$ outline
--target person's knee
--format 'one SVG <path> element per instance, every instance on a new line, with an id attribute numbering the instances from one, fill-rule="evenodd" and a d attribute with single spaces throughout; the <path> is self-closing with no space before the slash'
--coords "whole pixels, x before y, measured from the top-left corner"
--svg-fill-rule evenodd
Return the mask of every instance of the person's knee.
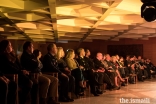
<path id="1" fill-rule="evenodd" d="M 50 78 L 51 82 L 58 83 L 59 81 L 59 79 L 55 77 L 52 77 Z"/>
<path id="2" fill-rule="evenodd" d="M 51 82 L 52 81 L 48 78 L 45 78 L 44 81 L 44 85 L 48 85 L 49 86 Z"/>
<path id="3" fill-rule="evenodd" d="M 27 84 L 27 87 L 32 88 L 33 84 L 33 81 L 29 80 Z"/>

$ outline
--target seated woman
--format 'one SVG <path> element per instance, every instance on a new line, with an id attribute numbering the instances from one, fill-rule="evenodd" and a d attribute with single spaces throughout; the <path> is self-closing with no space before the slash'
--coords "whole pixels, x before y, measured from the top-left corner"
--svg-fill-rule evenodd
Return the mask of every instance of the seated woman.
<path id="1" fill-rule="evenodd" d="M 62 47 L 58 47 L 57 55 L 58 65 L 59 68 L 62 72 L 68 76 L 69 80 L 69 90 L 68 88 L 69 92 L 74 93 L 75 89 L 75 78 L 71 75 L 71 71 L 68 67 L 64 59 L 63 59 L 65 55 L 64 51 Z M 73 99 L 69 98 L 69 97 L 68 95 L 68 100 L 73 101 L 75 101 Z"/>
<path id="2" fill-rule="evenodd" d="M 118 60 L 120 60 L 120 58 L 117 54 L 115 57 L 116 57 L 116 66 L 118 66 L 118 70 L 122 78 L 125 78 L 125 70 L 122 63 Z"/>
<path id="3" fill-rule="evenodd" d="M 115 65 L 114 63 L 113 65 L 113 61 L 112 63 L 111 58 L 109 54 L 106 54 L 105 57 L 106 59 L 105 60 L 107 63 L 108 67 L 106 68 L 107 70 L 106 71 L 112 80 L 115 78 L 114 83 L 116 87 L 118 87 L 119 90 L 120 88 L 117 82 L 118 82 L 117 79 L 117 78 L 119 74 L 119 73 L 116 66 Z M 120 77 L 122 76 L 119 76 L 120 80 L 122 80 L 124 83 L 124 80 Z M 115 76 L 112 75 L 113 73 L 114 75 Z M 116 61 L 116 60 L 115 59 L 115 61 Z"/>
<path id="4" fill-rule="evenodd" d="M 29 72 L 25 70 L 21 67 L 19 62 L 16 56 L 13 52 L 12 46 L 10 42 L 11 41 L 5 40 L 4 40 L 0 42 L 0 58 L 1 56 L 0 61 L 0 65 L 1 63 L 0 67 L 1 71 L 5 74 L 18 74 L 18 82 L 19 86 L 21 89 L 21 93 L 19 94 L 22 94 L 18 97 L 20 97 L 19 101 L 20 99 L 20 104 L 25 104 L 28 96 L 32 88 L 33 83 L 32 82 L 28 76 L 29 74 Z M 31 104 L 35 104 L 37 103 L 37 99 L 33 99 L 32 100 Z M 33 95 L 35 94 L 30 94 Z M 33 98 L 33 96 L 31 97 Z M 37 93 L 36 94 L 37 96 Z"/>
<path id="5" fill-rule="evenodd" d="M 120 64 L 120 68 L 123 68 L 125 72 L 125 75 L 122 77 L 126 76 L 124 77 L 128 77 L 129 73 L 129 71 L 127 67 L 125 66 L 124 62 L 124 58 L 122 57 L 120 57 L 118 63 Z"/>
<path id="6" fill-rule="evenodd" d="M 15 82 L 11 81 L 8 79 L 0 72 L 0 104 L 16 104 L 16 96 L 17 86 Z"/>
<path id="7" fill-rule="evenodd" d="M 79 96 L 83 96 L 84 94 L 84 87 L 85 89 L 84 82 L 84 77 L 82 71 L 84 68 L 81 66 L 79 66 L 78 62 L 74 59 L 75 55 L 74 50 L 70 49 L 70 51 L 69 49 L 66 55 L 66 62 L 68 66 L 71 71 L 71 73 L 75 78 L 75 82 L 76 84 L 75 89 L 75 93 L 78 97 L 79 94 Z"/>
<path id="8" fill-rule="evenodd" d="M 134 84 L 135 84 L 134 78 L 133 74 L 136 74 L 135 68 L 135 64 L 132 64 L 130 67 L 129 82 L 129 83 Z"/>
<path id="9" fill-rule="evenodd" d="M 112 56 L 111 59 L 113 66 L 112 65 L 113 69 L 115 69 L 116 72 L 120 80 L 123 82 L 125 81 L 121 76 L 118 69 L 119 68 L 119 64 L 118 66 L 116 56 Z"/>

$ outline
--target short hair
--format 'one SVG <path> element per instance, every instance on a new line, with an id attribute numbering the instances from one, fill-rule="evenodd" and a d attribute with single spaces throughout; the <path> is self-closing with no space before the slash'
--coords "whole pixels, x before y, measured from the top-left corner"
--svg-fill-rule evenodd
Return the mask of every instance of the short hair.
<path id="1" fill-rule="evenodd" d="M 134 58 L 134 55 L 130 55 L 130 58 Z"/>
<path id="2" fill-rule="evenodd" d="M 55 44 L 53 43 L 49 44 L 47 47 L 47 51 L 48 51 L 52 50 L 50 49 L 53 48 Z"/>
<path id="3" fill-rule="evenodd" d="M 77 51 L 78 55 L 80 55 L 81 51 L 85 49 L 82 48 L 79 48 Z"/>
<path id="4" fill-rule="evenodd" d="M 89 49 L 85 49 L 85 52 L 91 51 Z"/>
<path id="5" fill-rule="evenodd" d="M 35 56 L 36 57 L 40 56 L 39 55 L 40 50 L 36 49 L 33 51 L 33 53 Z"/>
<path id="6" fill-rule="evenodd" d="M 33 42 L 27 41 L 23 44 L 23 51 L 26 51 L 28 48 L 32 43 Z"/>

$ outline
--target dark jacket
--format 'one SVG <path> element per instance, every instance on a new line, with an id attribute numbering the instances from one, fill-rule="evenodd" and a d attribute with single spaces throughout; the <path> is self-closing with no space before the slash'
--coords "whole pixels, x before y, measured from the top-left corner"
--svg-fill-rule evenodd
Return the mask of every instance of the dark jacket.
<path id="1" fill-rule="evenodd" d="M 78 62 L 80 66 L 83 66 L 85 70 L 89 70 L 93 68 L 90 68 L 88 63 L 86 59 L 84 58 L 86 57 L 83 58 L 79 56 L 77 59 L 77 63 Z"/>
<path id="2" fill-rule="evenodd" d="M 20 59 L 21 64 L 24 69 L 28 71 L 34 72 L 38 72 L 38 68 L 37 70 L 38 66 L 38 62 L 33 54 L 30 54 L 26 52 L 23 52 Z"/>
<path id="3" fill-rule="evenodd" d="M 16 56 L 13 57 L 17 58 L 15 60 L 15 62 L 10 61 L 7 56 L 6 54 L 1 54 L 0 57 L 0 69 L 2 73 L 7 74 L 17 74 L 22 73 L 21 70 L 23 69 L 19 62 L 19 61 Z"/>
<path id="4" fill-rule="evenodd" d="M 49 53 L 48 53 L 44 56 L 43 61 L 43 70 L 41 71 L 46 72 L 58 72 L 59 74 L 62 73 L 59 68 L 58 65 L 57 59 L 52 55 Z"/>
<path id="5" fill-rule="evenodd" d="M 61 72 L 65 72 L 65 68 L 69 68 L 68 67 L 66 63 L 63 58 L 62 58 L 58 60 L 58 66 Z"/>
<path id="6" fill-rule="evenodd" d="M 95 69 L 97 70 L 98 69 L 104 68 L 104 66 L 102 62 L 96 58 L 94 60 Z"/>

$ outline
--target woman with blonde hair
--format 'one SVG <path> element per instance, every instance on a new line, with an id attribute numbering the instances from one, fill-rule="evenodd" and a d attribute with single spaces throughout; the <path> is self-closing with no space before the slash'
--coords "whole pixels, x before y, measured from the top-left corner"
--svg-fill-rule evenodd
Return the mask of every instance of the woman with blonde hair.
<path id="1" fill-rule="evenodd" d="M 62 72 L 68 76 L 69 80 L 69 89 L 68 87 L 69 92 L 74 93 L 75 89 L 75 78 L 71 75 L 71 71 L 68 67 L 67 64 L 64 59 L 63 59 L 65 55 L 64 51 L 62 47 L 58 47 L 57 55 L 56 55 L 58 62 L 58 66 L 61 71 Z M 67 99 L 72 102 L 73 101 L 75 100 L 70 98 L 69 99 L 69 95 Z"/>
<path id="2" fill-rule="evenodd" d="M 112 61 L 111 59 L 112 62 L 114 66 L 114 69 L 117 69 L 115 70 L 120 80 L 120 81 L 125 82 L 125 81 L 121 76 L 118 69 L 119 69 L 119 65 L 117 64 L 117 60 L 116 56 L 112 56 L 112 59 L 111 57 Z M 122 85 L 126 86 L 125 85 L 124 82 Z"/>
<path id="3" fill-rule="evenodd" d="M 82 71 L 84 68 L 85 67 L 79 66 L 78 62 L 74 59 L 75 57 L 75 53 L 73 49 L 72 49 L 68 50 L 68 51 L 66 55 L 66 62 L 68 66 L 71 71 L 71 73 L 75 78 L 75 85 L 76 83 L 75 90 L 75 94 L 78 96 L 83 96 L 84 94 L 84 86 L 85 88 L 84 83 L 84 77 Z"/>

